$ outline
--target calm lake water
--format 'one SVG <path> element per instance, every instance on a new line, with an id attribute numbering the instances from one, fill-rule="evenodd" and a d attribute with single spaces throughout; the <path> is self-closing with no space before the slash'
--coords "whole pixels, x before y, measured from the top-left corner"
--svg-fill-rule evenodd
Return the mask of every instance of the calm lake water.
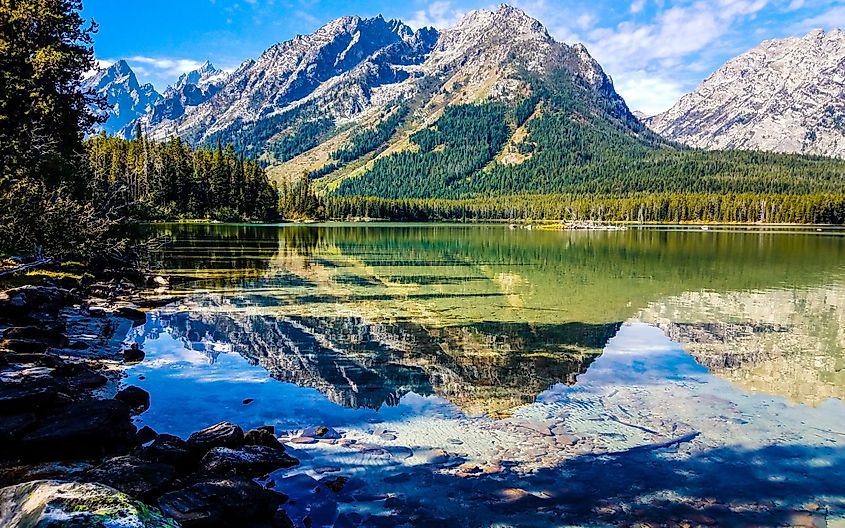
<path id="1" fill-rule="evenodd" d="M 153 405 L 138 423 L 181 436 L 224 419 L 249 427 L 272 424 L 303 464 L 271 476 L 275 486 L 293 497 L 285 508 L 297 524 L 309 517 L 313 526 L 511 526 L 612 525 L 632 522 L 716 524 L 845 526 L 845 237 L 836 232 L 753 232 L 730 230 L 633 229 L 622 232 L 555 232 L 511 230 L 504 226 L 398 225 L 363 224 L 314 226 L 167 225 L 150 228 L 173 239 L 151 264 L 173 279 L 175 302 L 155 312 L 127 338 L 142 345 L 148 360 L 128 370 L 126 381 L 150 391 Z M 317 482 L 341 475 L 352 478 L 338 495 Z M 312 441 L 308 427 L 331 426 L 339 438 Z"/>

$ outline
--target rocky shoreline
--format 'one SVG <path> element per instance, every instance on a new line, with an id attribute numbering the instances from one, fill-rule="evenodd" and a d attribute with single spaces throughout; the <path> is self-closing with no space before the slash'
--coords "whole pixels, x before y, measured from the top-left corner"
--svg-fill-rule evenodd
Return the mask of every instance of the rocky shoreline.
<path id="1" fill-rule="evenodd" d="M 143 389 L 130 385 L 118 390 L 123 374 L 119 365 L 142 361 L 145 354 L 135 346 L 126 347 L 123 341 L 131 327 L 145 323 L 145 310 L 166 303 L 167 281 L 161 277 L 146 277 L 132 271 L 107 275 L 103 280 L 86 285 L 57 281 L 19 287 L 0 293 L 0 479 L 0 526 L 123 526 L 154 527 L 253 526 L 286 527 L 294 525 L 279 506 L 288 500 L 265 478 L 275 470 L 297 466 L 299 461 L 287 453 L 270 426 L 246 431 L 229 422 L 218 423 L 191 435 L 187 440 L 133 425 L 133 417 L 149 409 L 150 397 Z M 139 292 L 153 288 L 161 295 L 156 299 L 143 298 Z"/>

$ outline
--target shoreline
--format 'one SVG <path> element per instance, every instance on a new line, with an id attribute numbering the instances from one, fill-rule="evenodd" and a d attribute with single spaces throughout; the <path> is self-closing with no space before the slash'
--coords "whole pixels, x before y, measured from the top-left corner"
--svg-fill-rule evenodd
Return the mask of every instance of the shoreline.
<path id="1" fill-rule="evenodd" d="M 136 418 L 150 408 L 150 394 L 127 382 L 124 366 L 144 361 L 144 351 L 125 342 L 131 328 L 146 323 L 146 311 L 171 302 L 166 278 L 147 275 L 141 283 L 134 272 L 130 278 L 117 273 L 110 280 L 85 286 L 46 280 L 0 292 L 0 434 L 0 525 L 15 525 L 33 517 L 41 522 L 80 522 L 94 525 L 156 527 L 236 525 L 245 520 L 265 526 L 292 526 L 280 506 L 288 497 L 258 484 L 254 480 L 276 470 L 299 464 L 278 440 L 272 427 L 264 427 L 245 432 L 235 424 L 223 422 L 193 433 L 187 440 L 135 426 Z"/>
<path id="2" fill-rule="evenodd" d="M 462 420 L 457 425 L 447 407 L 442 418 L 408 421 L 381 416 L 352 428 L 341 420 L 321 419 L 328 424 L 288 430 L 276 422 L 276 429 L 251 423 L 256 428 L 244 433 L 228 409 L 207 421 L 227 420 L 201 431 L 173 430 L 147 421 L 153 428 L 182 435 L 178 437 L 141 427 L 129 441 L 108 447 L 94 455 L 0 466 L 0 503 L 23 509 L 32 496 L 72 498 L 77 515 L 106 510 L 140 522 L 129 526 L 192 526 L 243 526 L 247 517 L 258 526 L 303 526 L 307 517 L 318 527 L 326 516 L 336 515 L 340 526 L 430 526 L 461 522 L 470 527 L 482 520 L 469 504 L 482 504 L 489 509 L 490 523 L 505 516 L 535 523 L 535 505 L 543 508 L 549 524 L 565 518 L 579 525 L 625 525 L 636 522 L 682 522 L 704 512 L 708 524 L 729 524 L 746 515 L 764 525 L 788 525 L 794 515 L 837 521 L 844 512 L 833 503 L 822 502 L 822 514 L 794 501 L 773 507 L 764 501 L 775 488 L 746 500 L 724 495 L 712 501 L 696 496 L 679 500 L 665 493 L 666 485 L 678 490 L 690 482 L 704 490 L 721 475 L 724 455 L 736 471 L 745 470 L 748 456 L 769 456 L 766 447 L 756 446 L 748 452 L 724 448 L 716 439 L 745 437 L 731 415 L 710 432 L 691 416 L 674 416 L 690 409 L 674 392 L 646 406 L 629 404 L 637 399 L 648 404 L 644 389 L 603 386 L 600 369 L 593 369 L 577 396 L 578 406 L 562 386 L 554 390 L 510 419 L 489 425 L 485 419 Z M 124 375 L 125 352 L 135 353 L 129 362 L 138 361 L 137 348 L 123 346 L 127 330 L 144 310 L 158 310 L 161 303 L 177 300 L 163 278 L 147 277 L 136 285 L 116 278 L 114 284 L 96 282 L 57 311 L 67 323 L 75 319 L 116 320 L 111 336 L 118 347 L 91 362 L 103 366 L 102 376 L 115 381 L 82 401 L 58 404 L 117 408 L 113 398 Z M 803 452 L 787 444 L 772 459 L 777 470 L 807 487 L 811 480 L 800 475 L 812 458 L 834 465 L 822 477 L 830 482 L 840 475 L 834 456 L 815 445 Z M 127 414 L 96 431 L 104 436 L 132 424 L 132 409 L 148 405 L 141 391 L 124 394 L 134 402 Z M 624 354 L 604 354 L 604 371 L 633 371 Z M 89 332 L 81 321 L 64 332 L 69 341 Z M 638 503 L 638 485 L 655 490 L 648 503 Z M 703 394 L 690 393 L 687 399 L 724 394 L 724 383 Z M 180 397 L 168 400 L 176 416 L 185 414 Z M 621 473 L 636 484 L 615 486 L 612 477 Z M 746 481 L 751 487 L 767 485 L 763 477 Z M 454 490 L 456 495 L 438 500 L 436 492 Z M 147 348 L 149 364 L 158 363 L 153 348 Z M 52 367 L 34 365 L 42 379 Z M 615 445 L 613 434 L 626 436 L 625 445 Z M 622 417 L 609 425 L 593 418 Z M 187 388 L 185 398 L 206 399 Z M 489 438 L 496 434 L 500 439 L 490 452 Z M 660 410 L 631 415 L 632 408 Z M 802 464 L 778 465 L 779 457 Z M 302 426 L 316 420 L 303 415 Z M 0 508 L 0 525 L 8 519 Z M 193 418 L 194 427 L 208 425 Z M 104 351 L 92 344 L 88 352 Z M 461 494 L 472 488 L 472 498 Z M 195 311 L 178 306 L 175 311 Z"/>
<path id="3" fill-rule="evenodd" d="M 417 225 L 421 226 L 430 225 L 491 225 L 500 226 L 517 225 L 558 226 L 566 220 L 498 219 L 458 220 L 454 219 L 434 220 L 398 220 L 372 218 L 368 219 L 335 219 L 320 221 L 243 222 L 232 222 L 209 220 L 162 220 L 138 222 L 134 225 L 201 225 L 279 227 L 329 227 L 341 225 L 370 225 L 374 226 Z M 752 230 L 779 229 L 787 229 L 810 230 L 821 229 L 825 231 L 845 231 L 845 224 L 811 224 L 789 223 L 740 223 L 695 221 L 697 222 L 670 222 L 662 223 L 652 222 L 644 223 L 633 221 L 608 221 L 600 223 L 607 225 L 623 225 L 630 228 L 655 229 L 673 228 L 728 228 Z"/>

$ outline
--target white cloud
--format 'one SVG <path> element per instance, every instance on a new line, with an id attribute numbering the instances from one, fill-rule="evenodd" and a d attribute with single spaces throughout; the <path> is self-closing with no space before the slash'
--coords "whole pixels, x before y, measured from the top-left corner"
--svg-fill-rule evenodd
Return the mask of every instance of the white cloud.
<path id="1" fill-rule="evenodd" d="M 83 73 L 82 77 L 85 79 L 89 78 L 95 75 L 99 71 L 107 68 L 116 62 L 115 60 L 101 59 L 96 59 L 96 67 Z"/>
<path id="2" fill-rule="evenodd" d="M 617 92 L 621 95 L 632 110 L 639 110 L 650 116 L 666 111 L 677 102 L 686 92 L 683 85 L 655 74 L 651 74 L 643 71 L 629 72 L 615 84 Z"/>
<path id="3" fill-rule="evenodd" d="M 452 6 L 452 2 L 448 0 L 437 0 L 427 5 L 424 9 L 416 11 L 411 19 L 407 21 L 408 25 L 416 29 L 423 27 L 432 26 L 441 29 L 450 27 L 456 24 L 466 12 Z"/>
<path id="4" fill-rule="evenodd" d="M 202 66 L 203 62 L 190 59 L 181 59 L 161 58 L 141 56 L 135 56 L 127 58 L 127 60 L 136 72 L 136 73 L 154 71 L 157 76 L 177 77 L 182 74 L 197 69 Z M 136 66 L 137 62 L 144 66 Z"/>
<path id="5" fill-rule="evenodd" d="M 806 18 L 793 25 L 792 29 L 795 33 L 802 34 L 814 29 L 820 28 L 828 30 L 835 28 L 845 29 L 845 6 L 836 6 L 816 16 Z"/>
<path id="6" fill-rule="evenodd" d="M 644 9 L 646 4 L 646 0 L 634 0 L 630 6 L 630 13 L 635 14 L 640 13 Z"/>

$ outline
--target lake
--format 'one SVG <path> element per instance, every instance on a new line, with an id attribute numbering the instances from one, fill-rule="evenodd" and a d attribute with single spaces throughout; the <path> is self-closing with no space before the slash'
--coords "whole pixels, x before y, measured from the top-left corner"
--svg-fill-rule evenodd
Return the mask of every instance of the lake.
<path id="1" fill-rule="evenodd" d="M 128 369 L 126 381 L 150 391 L 153 406 L 137 422 L 180 437 L 223 419 L 248 427 L 271 424 L 302 465 L 269 476 L 275 488 L 292 496 L 285 509 L 296 523 L 308 516 L 313 526 L 519 526 L 612 525 L 631 522 L 751 525 L 845 526 L 845 235 L 836 231 L 651 228 L 614 232 L 513 230 L 501 225 L 369 224 L 290 226 L 167 224 L 148 228 L 172 241 L 150 256 L 150 265 L 172 279 L 175 302 L 149 313 L 147 322 L 127 336 L 148 354 L 145 362 Z M 339 476 L 350 478 L 338 494 L 324 483 Z M 318 441 L 307 429 L 326 425 L 331 432 Z"/>

